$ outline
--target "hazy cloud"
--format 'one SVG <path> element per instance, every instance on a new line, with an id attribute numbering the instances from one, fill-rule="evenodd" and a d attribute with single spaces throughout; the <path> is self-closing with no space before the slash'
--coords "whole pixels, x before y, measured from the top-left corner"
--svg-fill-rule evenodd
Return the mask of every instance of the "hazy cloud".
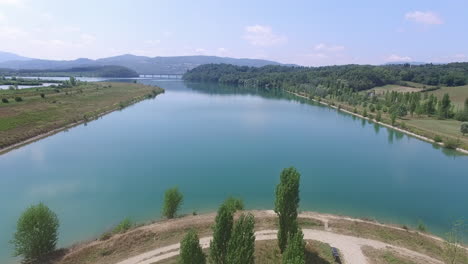
<path id="1" fill-rule="evenodd" d="M 288 40 L 285 36 L 275 34 L 271 27 L 267 26 L 259 25 L 253 25 L 245 27 L 245 35 L 242 37 L 245 39 L 252 45 L 257 46 L 271 46 L 284 43 Z"/>
<path id="2" fill-rule="evenodd" d="M 422 11 L 412 11 L 414 12 L 409 12 L 405 14 L 405 19 L 418 23 L 428 25 L 439 25 L 444 23 L 441 17 L 437 14 L 433 12 L 429 11 L 424 12 Z"/>
<path id="3" fill-rule="evenodd" d="M 315 45 L 314 50 L 318 51 L 327 52 L 335 52 L 342 51 L 346 48 L 344 46 L 340 45 L 331 45 L 323 43 L 322 43 Z"/>
<path id="4" fill-rule="evenodd" d="M 385 59 L 388 62 L 408 62 L 414 60 L 411 57 L 407 56 L 401 56 L 399 55 L 393 54 L 389 56 Z"/>

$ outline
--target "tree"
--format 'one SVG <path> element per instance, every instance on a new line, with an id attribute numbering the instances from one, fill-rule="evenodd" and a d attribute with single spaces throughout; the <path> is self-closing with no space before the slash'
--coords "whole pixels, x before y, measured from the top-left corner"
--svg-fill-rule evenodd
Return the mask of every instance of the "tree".
<path id="1" fill-rule="evenodd" d="M 439 118 L 444 119 L 449 118 L 450 114 L 450 108 L 451 102 L 448 93 L 445 93 L 442 99 L 439 104 Z"/>
<path id="2" fill-rule="evenodd" d="M 246 215 L 242 214 L 235 224 L 233 230 L 228 246 L 227 263 L 232 264 L 253 264 L 254 262 L 255 241 L 254 228 L 254 218 L 252 214 L 248 214 Z"/>
<path id="3" fill-rule="evenodd" d="M 70 85 L 72 86 L 76 86 L 77 82 L 75 77 L 70 77 L 69 80 Z"/>
<path id="4" fill-rule="evenodd" d="M 467 229 L 465 223 L 462 221 L 456 221 L 452 226 L 451 230 L 447 233 L 447 237 L 445 241 L 445 256 L 447 263 L 452 264 L 458 263 L 457 260 L 463 256 L 465 249 L 460 246 L 462 243 L 462 236 L 466 235 Z"/>
<path id="5" fill-rule="evenodd" d="M 375 121 L 376 120 L 378 122 L 380 122 L 382 120 L 382 116 L 380 115 L 382 115 L 380 110 L 379 110 L 376 115 Z"/>
<path id="6" fill-rule="evenodd" d="M 397 114 L 393 112 L 390 114 L 391 121 L 391 125 L 394 126 L 395 126 L 396 122 L 396 120 Z"/>
<path id="7" fill-rule="evenodd" d="M 303 235 L 302 231 L 299 227 L 298 230 L 291 236 L 290 237 L 286 249 L 283 254 L 282 261 L 283 264 L 305 264 L 305 244 L 303 240 Z"/>
<path id="8" fill-rule="evenodd" d="M 202 249 L 199 243 L 199 239 L 197 234 L 195 230 L 190 230 L 184 237 L 180 244 L 180 259 L 179 264 L 206 264 L 206 257 L 202 250 Z"/>
<path id="9" fill-rule="evenodd" d="M 56 245 L 58 238 L 58 233 L 59 221 L 57 215 L 41 202 L 39 204 L 28 208 L 19 218 L 17 224 L 17 229 L 11 242 L 14 246 L 14 256 L 23 256 L 25 261 L 34 261 L 55 250 Z"/>
<path id="10" fill-rule="evenodd" d="M 461 128 L 460 129 L 462 134 L 464 135 L 468 133 L 468 122 L 465 122 L 461 124 Z"/>
<path id="11" fill-rule="evenodd" d="M 278 244 L 281 252 L 284 252 L 287 242 L 288 237 L 297 230 L 297 225 L 296 221 L 297 217 L 297 211 L 299 204 L 299 191 L 300 173 L 293 167 L 282 170 L 280 177 L 280 182 L 277 186 L 276 189 L 275 212 L 278 214 L 279 218 Z"/>
<path id="12" fill-rule="evenodd" d="M 233 211 L 226 204 L 222 204 L 218 210 L 217 215 L 215 219 L 215 224 L 213 227 L 213 239 L 210 243 L 210 255 L 211 261 L 217 264 L 223 264 L 227 263 L 226 261 L 228 244 L 231 237 L 233 222 Z"/>
<path id="13" fill-rule="evenodd" d="M 165 193 L 164 200 L 163 215 L 169 219 L 174 218 L 179 208 L 183 201 L 183 196 L 180 192 L 177 187 L 176 187 L 168 189 Z"/>
<path id="14" fill-rule="evenodd" d="M 244 205 L 243 200 L 239 198 L 229 197 L 225 200 L 224 204 L 230 208 L 233 212 L 236 212 L 238 210 L 242 210 L 244 209 Z"/>

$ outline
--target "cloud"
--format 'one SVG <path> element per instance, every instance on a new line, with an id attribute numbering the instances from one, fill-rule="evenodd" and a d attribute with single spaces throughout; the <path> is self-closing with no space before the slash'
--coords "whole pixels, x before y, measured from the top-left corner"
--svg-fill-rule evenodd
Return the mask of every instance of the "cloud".
<path id="1" fill-rule="evenodd" d="M 97 38 L 93 35 L 85 33 L 84 33 L 80 35 L 80 37 L 82 44 L 87 45 L 92 44 L 96 39 Z"/>
<path id="2" fill-rule="evenodd" d="M 146 40 L 144 43 L 150 46 L 155 46 L 161 43 L 161 40 L 157 39 L 155 40 Z"/>
<path id="3" fill-rule="evenodd" d="M 17 6 L 21 6 L 25 3 L 21 0 L 0 0 L 0 5 L 8 5 Z"/>
<path id="4" fill-rule="evenodd" d="M 409 12 L 405 14 L 405 19 L 418 23 L 428 25 L 439 25 L 444 23 L 441 17 L 437 14 L 433 12 L 429 11 L 424 12 L 422 11 L 412 11 L 414 12 Z"/>
<path id="5" fill-rule="evenodd" d="M 394 54 L 393 54 L 389 56 L 385 59 L 388 62 L 408 62 L 414 60 L 411 57 L 407 56 L 401 56 Z"/>
<path id="6" fill-rule="evenodd" d="M 330 45 L 322 43 L 315 45 L 314 50 L 318 51 L 327 52 L 337 52 L 342 51 L 346 48 L 344 46 L 338 45 Z"/>
<path id="7" fill-rule="evenodd" d="M 28 36 L 28 33 L 22 29 L 17 27 L 3 26 L 4 27 L 0 27 L 0 40 L 3 39 L 17 39 L 19 38 Z"/>
<path id="8" fill-rule="evenodd" d="M 271 46 L 281 44 L 286 42 L 287 38 L 284 36 L 275 34 L 271 27 L 267 26 L 259 25 L 253 25 L 245 27 L 245 35 L 242 37 L 246 40 L 252 45 L 257 46 Z"/>

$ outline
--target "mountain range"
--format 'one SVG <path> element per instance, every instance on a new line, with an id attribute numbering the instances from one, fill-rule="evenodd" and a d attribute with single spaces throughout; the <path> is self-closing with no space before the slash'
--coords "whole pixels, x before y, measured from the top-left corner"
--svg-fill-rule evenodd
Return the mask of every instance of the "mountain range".
<path id="1" fill-rule="evenodd" d="M 259 67 L 267 65 L 281 65 L 281 63 L 272 61 L 259 59 L 235 58 L 211 56 L 185 56 L 163 57 L 154 57 L 138 56 L 129 54 L 93 60 L 92 59 L 82 58 L 74 60 L 49 60 L 26 58 L 12 53 L 0 52 L 0 68 L 5 68 L 18 70 L 23 69 L 33 70 L 66 69 L 79 67 L 98 66 L 113 65 L 126 67 L 137 72 L 139 74 L 181 74 L 202 64 L 219 63 L 231 64 L 241 66 L 248 66 Z"/>

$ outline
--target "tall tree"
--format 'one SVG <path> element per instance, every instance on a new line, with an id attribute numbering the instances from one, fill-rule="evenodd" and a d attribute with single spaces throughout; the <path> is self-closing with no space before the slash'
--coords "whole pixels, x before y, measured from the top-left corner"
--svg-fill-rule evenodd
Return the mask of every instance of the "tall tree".
<path id="1" fill-rule="evenodd" d="M 216 264 L 224 264 L 228 262 L 226 261 L 228 244 L 231 237 L 233 222 L 233 209 L 224 203 L 218 210 L 217 215 L 215 219 L 215 224 L 213 227 L 213 239 L 210 243 L 210 257 L 212 262 Z"/>
<path id="2" fill-rule="evenodd" d="M 253 264 L 254 262 L 255 241 L 254 228 L 254 218 L 252 214 L 245 215 L 243 213 L 234 225 L 233 231 L 228 246 L 227 263 L 232 264 Z"/>
<path id="3" fill-rule="evenodd" d="M 202 249 L 199 243 L 199 239 L 197 234 L 195 230 L 190 230 L 184 237 L 181 242 L 180 251 L 180 259 L 179 264 L 206 264 L 206 257 L 202 250 Z"/>
<path id="4" fill-rule="evenodd" d="M 288 244 L 284 253 L 283 254 L 282 263 L 285 264 L 305 264 L 305 244 L 303 240 L 303 235 L 302 231 L 299 227 L 298 229 L 294 234 L 293 233 L 289 239 Z"/>
<path id="5" fill-rule="evenodd" d="M 449 118 L 450 114 L 450 109 L 451 101 L 448 93 L 445 93 L 442 99 L 439 104 L 439 118 L 444 119 Z"/>
<path id="6" fill-rule="evenodd" d="M 279 218 L 278 244 L 281 252 L 284 252 L 287 242 L 288 237 L 297 230 L 297 211 L 300 199 L 299 196 L 299 191 L 300 173 L 293 167 L 282 170 L 280 177 L 280 182 L 277 186 L 276 189 L 275 212 L 278 214 Z"/>

